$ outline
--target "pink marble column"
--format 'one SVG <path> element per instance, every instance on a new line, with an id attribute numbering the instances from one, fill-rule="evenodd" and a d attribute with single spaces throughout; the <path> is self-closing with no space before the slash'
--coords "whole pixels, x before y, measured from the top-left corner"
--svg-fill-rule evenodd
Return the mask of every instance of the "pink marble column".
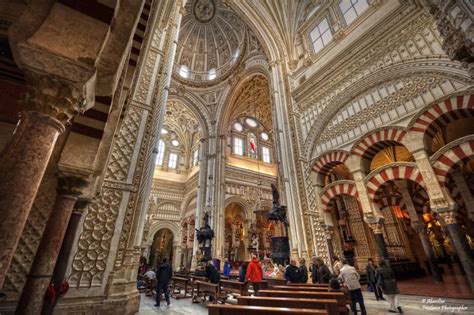
<path id="1" fill-rule="evenodd" d="M 60 121 L 48 115 L 42 114 L 36 111 L 29 111 L 22 114 L 11 141 L 0 156 L 0 242 L 1 246 L 0 253 L 0 288 L 3 287 L 4 281 L 31 208 L 57 139 L 59 134 L 64 131 L 64 126 Z"/>
<path id="2" fill-rule="evenodd" d="M 70 176 L 60 177 L 58 181 L 59 186 L 55 204 L 46 227 L 29 274 L 16 309 L 16 314 L 37 314 L 42 308 L 46 290 L 51 280 L 55 266 L 72 212 L 81 188 L 87 186 L 87 181 L 79 177 Z"/>

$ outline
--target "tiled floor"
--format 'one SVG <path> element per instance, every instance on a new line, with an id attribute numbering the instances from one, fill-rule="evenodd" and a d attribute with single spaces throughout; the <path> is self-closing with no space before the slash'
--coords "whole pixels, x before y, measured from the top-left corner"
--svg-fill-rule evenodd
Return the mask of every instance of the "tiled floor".
<path id="1" fill-rule="evenodd" d="M 410 295 L 400 295 L 399 298 L 400 303 L 406 315 L 421 315 L 432 314 L 436 315 L 455 314 L 474 314 L 474 300 L 447 299 L 439 299 L 435 298 L 427 301 L 427 297 Z M 161 307 L 154 307 L 154 299 L 142 295 L 140 306 L 140 310 L 137 315 L 172 314 L 184 314 L 203 315 L 208 314 L 206 307 L 202 305 L 191 303 L 191 298 L 176 300 L 171 298 L 171 305 L 166 307 L 164 302 Z M 364 292 L 364 297 L 368 315 L 372 315 L 393 314 L 388 312 L 388 303 L 385 301 L 376 301 L 372 293 Z M 452 308 L 457 307 L 459 312 Z M 230 303 L 234 302 L 231 299 Z"/>
<path id="2" fill-rule="evenodd" d="M 453 270 L 446 267 L 442 283 L 435 283 L 430 276 L 421 278 L 398 281 L 399 288 L 401 293 L 406 294 L 422 295 L 434 297 L 444 297 L 468 299 L 474 299 L 474 295 L 471 291 L 467 279 L 455 265 Z"/>

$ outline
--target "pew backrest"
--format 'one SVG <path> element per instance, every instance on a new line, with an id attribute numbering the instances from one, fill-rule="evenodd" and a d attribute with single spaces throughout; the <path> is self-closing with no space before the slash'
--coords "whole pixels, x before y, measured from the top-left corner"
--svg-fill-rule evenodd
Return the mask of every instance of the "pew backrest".
<path id="1" fill-rule="evenodd" d="M 250 315 L 257 315 L 264 314 L 281 315 L 290 314 L 294 315 L 319 314 L 329 314 L 323 309 L 304 309 L 277 307 L 246 306 L 238 305 L 228 305 L 230 304 L 220 305 L 215 304 L 213 305 L 208 305 L 209 315 L 237 315 L 241 314 Z"/>
<path id="2" fill-rule="evenodd" d="M 239 305 L 266 306 L 277 307 L 302 308 L 315 309 L 325 309 L 328 314 L 338 314 L 338 304 L 336 299 L 318 299 L 298 298 L 294 298 L 290 299 L 282 297 L 264 297 L 260 296 L 252 297 L 242 296 L 237 298 Z"/>

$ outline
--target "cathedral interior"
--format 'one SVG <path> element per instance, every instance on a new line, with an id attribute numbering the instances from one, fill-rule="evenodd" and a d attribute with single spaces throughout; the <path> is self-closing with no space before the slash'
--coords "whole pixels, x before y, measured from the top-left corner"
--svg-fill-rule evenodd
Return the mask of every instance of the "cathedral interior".
<path id="1" fill-rule="evenodd" d="M 172 300 L 170 310 L 154 308 L 152 299 L 136 288 L 142 263 L 155 268 L 165 257 L 174 270 L 196 270 L 205 254 L 221 264 L 228 259 L 234 272 L 255 253 L 262 261 L 284 251 L 289 259 L 320 257 L 331 269 L 336 257 L 345 258 L 365 279 L 368 259 L 388 261 L 397 281 L 406 314 L 427 314 L 426 298 L 442 298 L 466 313 L 474 314 L 474 85 L 474 0 L 0 0 L 0 314 L 191 314 L 207 314 L 206 306 L 191 304 L 191 299 Z M 384 314 L 388 306 L 380 306 L 362 284 L 369 314 Z M 214 234 L 209 246 L 201 244 L 195 231 L 208 227 Z M 285 223 L 268 217 L 276 209 L 286 209 Z"/>

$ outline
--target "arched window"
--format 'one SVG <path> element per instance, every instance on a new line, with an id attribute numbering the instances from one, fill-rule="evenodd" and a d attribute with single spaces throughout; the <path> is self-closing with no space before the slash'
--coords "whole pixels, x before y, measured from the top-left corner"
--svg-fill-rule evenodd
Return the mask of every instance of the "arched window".
<path id="1" fill-rule="evenodd" d="M 247 137 L 248 141 L 248 156 L 252 158 L 257 158 L 257 141 L 254 133 L 250 132 L 249 132 Z"/>
<path id="2" fill-rule="evenodd" d="M 168 167 L 171 169 L 176 169 L 177 166 L 178 156 L 176 153 L 170 153 L 169 156 Z"/>
<path id="3" fill-rule="evenodd" d="M 346 24 L 349 25 L 369 7 L 368 1 L 366 0 L 343 0 L 339 3 L 339 7 L 344 17 Z"/>
<path id="4" fill-rule="evenodd" d="M 160 139 L 159 141 L 158 150 L 157 156 L 156 163 L 158 166 L 162 166 L 163 164 L 165 149 L 165 145 L 164 141 Z"/>

